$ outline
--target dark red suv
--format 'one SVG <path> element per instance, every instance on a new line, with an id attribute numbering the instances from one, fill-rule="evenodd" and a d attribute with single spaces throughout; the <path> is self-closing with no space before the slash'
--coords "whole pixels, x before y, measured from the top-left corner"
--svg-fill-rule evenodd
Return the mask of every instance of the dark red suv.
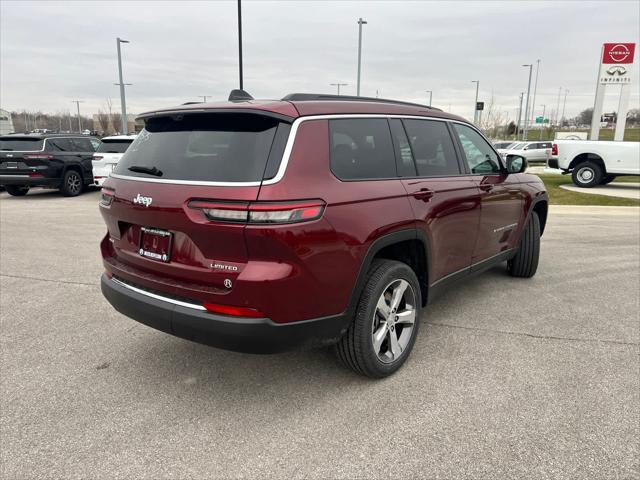
<path id="1" fill-rule="evenodd" d="M 387 100 L 293 93 L 278 101 L 257 101 L 233 92 L 228 103 L 186 105 L 143 114 L 145 126 L 103 186 L 100 208 L 109 231 L 100 245 L 106 271 L 101 280 L 103 294 L 118 311 L 138 321 L 173 335 L 218 347 L 245 352 L 277 352 L 299 345 L 334 345 L 340 360 L 358 372 L 375 378 L 391 374 L 404 363 L 416 339 L 423 307 L 452 282 L 506 261 L 510 275 L 530 278 L 537 270 L 540 237 L 547 217 L 547 196 L 543 183 L 536 177 L 522 173 L 527 166 L 523 157 L 511 156 L 503 160 L 473 124 L 434 108 Z"/>

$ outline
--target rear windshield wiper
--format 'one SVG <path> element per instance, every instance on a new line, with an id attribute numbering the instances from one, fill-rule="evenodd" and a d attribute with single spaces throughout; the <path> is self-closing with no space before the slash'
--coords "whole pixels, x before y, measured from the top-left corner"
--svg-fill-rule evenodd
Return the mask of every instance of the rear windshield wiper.
<path id="1" fill-rule="evenodd" d="M 163 175 L 163 172 L 155 167 L 150 167 L 133 165 L 133 166 L 128 167 L 128 170 L 139 173 L 144 173 L 160 177 L 161 176 Z"/>

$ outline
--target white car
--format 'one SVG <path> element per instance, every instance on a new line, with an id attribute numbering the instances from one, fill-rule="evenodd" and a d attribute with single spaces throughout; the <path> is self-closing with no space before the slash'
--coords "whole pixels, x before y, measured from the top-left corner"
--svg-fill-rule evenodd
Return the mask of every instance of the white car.
<path id="1" fill-rule="evenodd" d="M 559 168 L 564 173 L 571 173 L 573 182 L 576 186 L 589 188 L 609 183 L 618 176 L 631 175 L 640 175 L 640 142 L 624 141 L 614 141 L 558 140 L 553 142 L 553 148 L 554 156 L 548 162 L 549 168 Z"/>
<path id="2" fill-rule="evenodd" d="M 111 173 L 115 166 L 136 137 L 135 135 L 119 135 L 115 136 L 104 137 L 100 146 L 93 156 L 92 162 L 94 182 L 95 186 L 101 186 Z"/>
<path id="3" fill-rule="evenodd" d="M 551 158 L 552 146 L 552 142 L 548 141 L 534 141 L 530 142 L 521 142 L 513 144 L 506 149 L 498 149 L 498 152 L 505 156 L 510 154 L 513 155 L 518 155 L 524 157 L 529 163 L 536 162 L 546 163 Z"/>

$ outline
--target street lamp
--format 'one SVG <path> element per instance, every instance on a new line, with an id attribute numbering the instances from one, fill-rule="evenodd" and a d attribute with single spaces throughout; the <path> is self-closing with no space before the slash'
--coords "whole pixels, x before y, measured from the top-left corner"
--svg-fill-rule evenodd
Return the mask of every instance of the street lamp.
<path id="1" fill-rule="evenodd" d="M 125 90 L 125 85 L 130 85 L 123 82 L 122 64 L 121 57 L 121 50 L 120 43 L 130 43 L 129 41 L 121 39 L 118 36 L 117 41 L 118 69 L 119 69 L 119 83 L 115 84 L 119 86 L 120 90 L 121 106 L 121 133 L 126 135 L 128 132 L 128 124 L 126 111 Z"/>
<path id="2" fill-rule="evenodd" d="M 543 127 L 544 129 L 544 124 L 546 108 L 546 104 L 542 104 L 543 109 L 542 118 L 542 122 L 540 127 L 539 136 L 539 140 L 541 140 L 542 132 Z"/>
<path id="3" fill-rule="evenodd" d="M 203 102 L 206 103 L 207 99 L 210 96 L 204 95 L 200 95 L 197 97 L 202 98 L 203 98 Z"/>
<path id="4" fill-rule="evenodd" d="M 561 120 L 561 127 L 564 122 L 565 115 L 565 111 L 567 95 L 569 91 L 568 89 L 565 89 L 565 93 L 564 97 L 562 113 Z"/>
<path id="5" fill-rule="evenodd" d="M 337 94 L 339 97 L 340 93 L 340 87 L 343 86 L 348 86 L 348 84 L 346 83 L 332 83 L 328 84 L 331 86 L 336 86 L 337 88 Z"/>
<path id="6" fill-rule="evenodd" d="M 431 107 L 432 105 L 432 93 L 434 93 L 430 90 L 426 90 L 426 93 L 429 93 L 429 102 L 428 106 Z"/>
<path id="7" fill-rule="evenodd" d="M 365 21 L 360 17 L 358 21 L 359 30 L 358 49 L 358 57 L 357 80 L 357 96 L 360 96 L 361 74 L 361 62 L 362 40 L 362 26 L 369 22 Z"/>
<path id="8" fill-rule="evenodd" d="M 82 103 L 84 103 L 84 101 L 80 100 L 73 100 L 72 103 L 76 103 L 77 107 L 78 126 L 78 130 L 80 134 L 82 132 L 82 128 L 81 121 L 79 104 Z"/>
<path id="9" fill-rule="evenodd" d="M 528 82 L 527 95 L 525 105 L 524 123 L 523 130 L 523 141 L 527 140 L 528 121 L 529 117 L 529 105 L 530 91 L 532 75 L 532 64 L 526 64 L 522 67 L 529 67 L 529 78 Z"/>
<path id="10" fill-rule="evenodd" d="M 478 100 L 479 84 L 479 80 L 474 80 L 470 82 L 472 83 L 476 83 L 476 91 L 474 107 L 474 124 L 478 123 L 477 122 L 477 108 Z"/>
<path id="11" fill-rule="evenodd" d="M 533 123 L 535 112 L 536 97 L 537 91 L 537 87 L 539 71 L 540 64 L 541 60 L 539 59 L 535 62 L 537 62 L 536 67 L 536 72 L 534 85 L 534 89 L 532 102 L 531 115 L 531 120 Z"/>

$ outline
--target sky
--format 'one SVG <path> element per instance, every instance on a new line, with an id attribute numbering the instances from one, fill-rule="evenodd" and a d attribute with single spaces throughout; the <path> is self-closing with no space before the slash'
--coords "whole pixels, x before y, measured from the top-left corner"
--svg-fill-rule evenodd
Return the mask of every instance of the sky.
<path id="1" fill-rule="evenodd" d="M 567 91 L 565 116 L 570 117 L 593 105 L 602 42 L 640 42 L 640 1 L 554 1 L 476 1 L 410 2 L 242 1 L 243 24 L 244 87 L 254 98 L 280 98 L 291 92 L 336 93 L 330 83 L 349 83 L 340 93 L 356 95 L 358 20 L 360 16 L 368 22 L 363 28 L 361 95 L 427 103 L 432 89 L 434 106 L 470 118 L 475 100 L 475 80 L 480 80 L 479 100 L 489 102 L 493 96 L 495 107 L 511 120 L 516 118 L 520 93 L 527 90 L 529 69 L 520 65 L 534 64 L 531 96 L 534 88 L 536 60 L 540 60 L 535 115 L 556 110 L 561 89 L 560 111 Z M 199 100 L 200 94 L 221 101 L 238 85 L 238 58 L 237 9 L 235 1 L 161 2 L 76 1 L 0 1 L 0 106 L 6 110 L 76 111 L 72 100 L 80 100 L 83 115 L 105 110 L 109 98 L 115 112 L 120 110 L 116 46 L 116 36 L 131 41 L 123 46 L 124 82 L 134 84 L 126 88 L 127 108 L 129 114 Z M 630 109 L 640 107 L 638 56 L 637 50 Z M 618 87 L 608 88 L 604 111 L 617 110 Z"/>

